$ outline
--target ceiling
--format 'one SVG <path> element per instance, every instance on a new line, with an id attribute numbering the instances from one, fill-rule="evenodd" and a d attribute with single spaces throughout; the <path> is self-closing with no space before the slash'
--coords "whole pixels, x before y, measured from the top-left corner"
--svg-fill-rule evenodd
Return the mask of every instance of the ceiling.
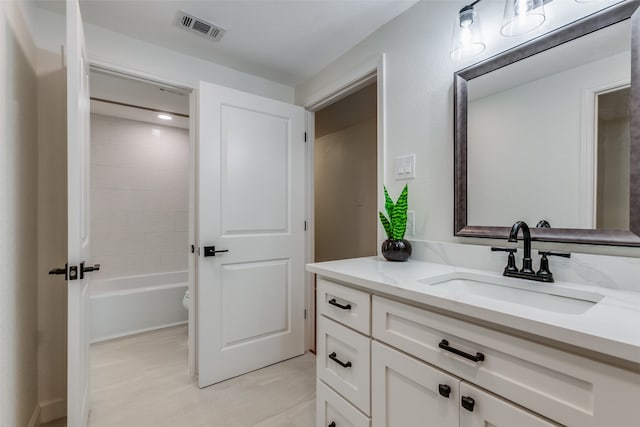
<path id="1" fill-rule="evenodd" d="M 312 76 L 361 41 L 378 28 L 391 20 L 417 2 L 412 0 L 229 0 L 80 0 L 81 11 L 85 22 L 238 70 L 291 86 L 295 86 Z M 180 10 L 227 29 L 221 41 L 216 42 L 178 27 L 177 20 Z M 39 0 L 38 6 L 62 14 L 65 4 L 59 1 Z"/>

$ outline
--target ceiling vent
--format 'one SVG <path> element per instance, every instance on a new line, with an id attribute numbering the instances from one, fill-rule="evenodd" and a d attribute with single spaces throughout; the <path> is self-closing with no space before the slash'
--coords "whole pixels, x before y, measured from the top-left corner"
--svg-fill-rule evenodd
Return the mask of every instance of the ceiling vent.
<path id="1" fill-rule="evenodd" d="M 211 40 L 218 41 L 222 38 L 226 30 L 218 26 L 184 12 L 180 11 L 178 14 L 178 20 L 177 24 L 182 28 L 198 34 Z"/>

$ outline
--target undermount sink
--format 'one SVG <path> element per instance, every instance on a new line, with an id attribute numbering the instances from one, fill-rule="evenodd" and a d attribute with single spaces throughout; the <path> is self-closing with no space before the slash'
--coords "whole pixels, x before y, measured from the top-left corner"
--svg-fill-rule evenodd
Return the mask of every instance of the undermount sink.
<path id="1" fill-rule="evenodd" d="M 419 282 L 440 288 L 444 288 L 454 296 L 459 297 L 466 297 L 483 298 L 536 308 L 552 312 L 567 314 L 580 314 L 584 313 L 600 301 L 604 297 L 597 293 L 560 287 L 554 285 L 540 284 L 521 284 L 512 279 L 500 277 L 492 277 L 460 273 L 456 277 L 436 282 L 426 279 Z"/>

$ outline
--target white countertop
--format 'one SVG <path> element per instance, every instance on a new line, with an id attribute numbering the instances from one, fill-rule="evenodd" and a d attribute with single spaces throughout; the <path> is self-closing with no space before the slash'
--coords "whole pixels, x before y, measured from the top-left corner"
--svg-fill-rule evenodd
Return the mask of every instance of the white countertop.
<path id="1" fill-rule="evenodd" d="M 353 284 L 376 293 L 381 293 L 504 326 L 508 328 L 611 356 L 640 365 L 640 294 L 603 288 L 563 282 L 548 284 L 528 280 L 504 278 L 500 272 L 490 272 L 432 263 L 409 260 L 408 262 L 389 262 L 379 257 L 368 257 L 309 264 L 306 269 L 321 276 Z M 582 314 L 569 314 L 556 312 L 528 305 L 526 300 L 511 302 L 470 294 L 444 286 L 433 286 L 446 280 L 464 276 L 488 278 L 495 282 L 508 281 L 521 289 L 539 292 L 561 293 L 566 292 L 573 293 L 600 294 L 602 299 Z"/>

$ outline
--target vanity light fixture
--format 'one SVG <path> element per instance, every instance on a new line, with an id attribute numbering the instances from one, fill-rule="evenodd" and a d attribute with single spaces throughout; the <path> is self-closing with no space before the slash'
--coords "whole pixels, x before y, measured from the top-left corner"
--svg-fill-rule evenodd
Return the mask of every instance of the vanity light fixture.
<path id="1" fill-rule="evenodd" d="M 158 114 L 157 117 L 162 120 L 168 120 L 166 121 L 172 120 L 172 116 L 167 114 L 161 113 L 162 114 Z"/>
<path id="2" fill-rule="evenodd" d="M 546 18 L 544 8 L 544 0 L 506 0 L 504 14 L 503 24 L 501 28 L 501 34 L 508 37 L 521 35 L 529 32 L 541 26 L 544 22 Z"/>
<path id="3" fill-rule="evenodd" d="M 458 61 L 476 56 L 483 52 L 486 47 L 483 38 L 479 15 L 474 6 L 482 0 L 477 0 L 472 3 L 464 7 L 460 10 L 455 22 L 453 32 L 453 41 L 451 53 L 451 58 Z"/>
<path id="4" fill-rule="evenodd" d="M 483 0 L 476 0 L 460 9 L 456 18 L 453 30 L 451 57 L 454 61 L 461 61 L 481 54 L 486 49 L 479 17 L 476 6 Z M 517 36 L 527 33 L 541 26 L 546 20 L 544 5 L 553 0 L 505 0 L 503 23 L 500 29 L 501 34 L 508 37 Z M 580 3 L 594 0 L 574 0 Z"/>

